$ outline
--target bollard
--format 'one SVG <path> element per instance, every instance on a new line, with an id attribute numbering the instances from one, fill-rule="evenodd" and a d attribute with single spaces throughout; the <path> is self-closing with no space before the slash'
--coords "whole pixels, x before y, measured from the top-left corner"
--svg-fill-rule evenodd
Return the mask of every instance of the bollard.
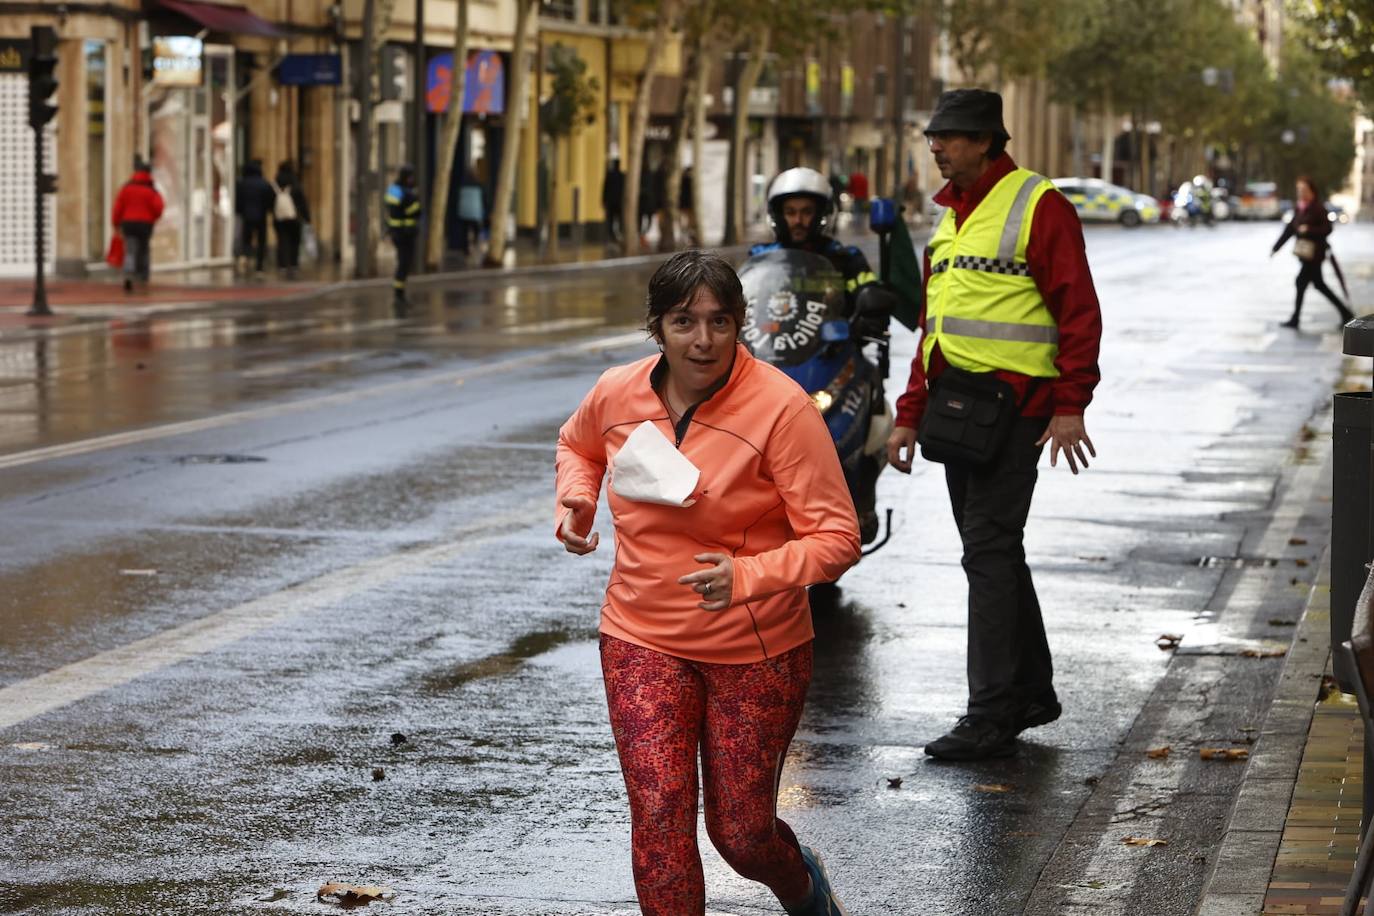
<path id="1" fill-rule="evenodd" d="M 1337 647 L 1350 638 L 1355 605 L 1367 576 L 1366 566 L 1374 556 L 1374 539 L 1371 535 L 1371 479 L 1374 468 L 1374 402 L 1369 391 L 1337 393 L 1334 398 L 1333 421 L 1333 454 L 1330 635 L 1332 647 Z M 1374 315 L 1353 319 L 1344 327 L 1343 352 L 1348 355 L 1374 357 Z M 1343 692 L 1353 693 L 1356 674 L 1342 654 L 1338 652 L 1334 659 L 1334 672 Z"/>

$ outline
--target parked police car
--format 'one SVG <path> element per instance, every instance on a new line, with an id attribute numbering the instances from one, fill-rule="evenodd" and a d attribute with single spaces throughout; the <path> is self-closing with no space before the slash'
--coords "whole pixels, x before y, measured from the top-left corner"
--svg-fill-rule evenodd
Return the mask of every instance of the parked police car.
<path id="1" fill-rule="evenodd" d="M 1161 216 L 1161 208 L 1156 198 L 1095 178 L 1054 178 L 1053 182 L 1075 206 L 1082 222 L 1117 222 L 1127 227 L 1134 227 L 1146 223 L 1159 223 Z"/>

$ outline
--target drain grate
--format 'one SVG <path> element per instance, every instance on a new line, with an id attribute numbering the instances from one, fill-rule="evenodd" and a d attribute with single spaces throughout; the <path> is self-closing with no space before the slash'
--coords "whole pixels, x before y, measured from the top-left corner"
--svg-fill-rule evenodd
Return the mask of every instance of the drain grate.
<path id="1" fill-rule="evenodd" d="M 265 457 L 236 454 L 193 454 L 178 456 L 174 459 L 177 463 L 186 464 L 229 464 L 263 462 L 267 461 Z"/>
<path id="2" fill-rule="evenodd" d="M 1279 559 L 1269 557 L 1219 556 L 1203 556 L 1197 560 L 1195 565 L 1204 568 L 1231 568 L 1235 569 L 1248 568 L 1264 568 L 1277 567 Z"/>

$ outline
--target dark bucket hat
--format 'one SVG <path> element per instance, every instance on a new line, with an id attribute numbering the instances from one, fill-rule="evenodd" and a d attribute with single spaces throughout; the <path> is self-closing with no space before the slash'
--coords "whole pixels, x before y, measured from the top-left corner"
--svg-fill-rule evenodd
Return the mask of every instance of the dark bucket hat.
<path id="1" fill-rule="evenodd" d="M 1005 141 L 1010 139 L 1003 122 L 1002 111 L 1002 97 L 996 92 L 980 89 L 956 89 L 941 93 L 931 119 L 925 130 L 926 134 L 950 131 L 970 134 L 987 133 L 998 136 Z"/>

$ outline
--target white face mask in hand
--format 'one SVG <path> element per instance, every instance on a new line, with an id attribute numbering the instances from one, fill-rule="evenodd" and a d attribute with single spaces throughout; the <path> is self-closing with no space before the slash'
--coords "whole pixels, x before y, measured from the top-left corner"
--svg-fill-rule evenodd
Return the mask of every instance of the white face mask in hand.
<path id="1" fill-rule="evenodd" d="M 701 473 L 658 429 L 652 421 L 644 421 L 631 434 L 613 460 L 611 470 L 611 489 L 622 497 L 630 500 L 688 508 L 696 502 L 690 498 L 696 488 Z"/>

